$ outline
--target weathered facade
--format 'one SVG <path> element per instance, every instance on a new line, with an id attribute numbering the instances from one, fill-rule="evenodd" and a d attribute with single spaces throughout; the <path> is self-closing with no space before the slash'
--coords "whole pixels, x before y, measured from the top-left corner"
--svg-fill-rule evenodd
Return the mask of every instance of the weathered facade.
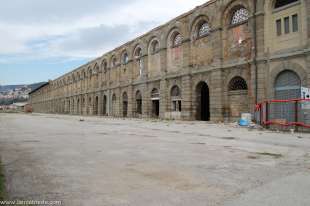
<path id="1" fill-rule="evenodd" d="M 36 90 L 31 93 L 31 102 L 34 112 L 85 115 L 104 115 L 120 117 L 155 117 L 171 119 L 200 120 L 211 120 L 215 121 L 234 120 L 244 112 L 253 112 L 255 103 L 266 99 L 298 97 L 298 90 L 301 86 L 310 87 L 310 1 L 306 0 L 212 0 L 180 16 L 140 37 L 121 46 L 88 63 Z"/>

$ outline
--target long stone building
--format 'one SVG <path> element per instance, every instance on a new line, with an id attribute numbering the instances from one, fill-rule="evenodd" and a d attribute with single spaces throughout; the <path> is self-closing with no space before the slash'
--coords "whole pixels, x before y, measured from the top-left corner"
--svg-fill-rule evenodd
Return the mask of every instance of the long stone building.
<path id="1" fill-rule="evenodd" d="M 300 97 L 300 87 L 310 87 L 310 0 L 211 0 L 151 31 L 54 80 L 49 82 L 31 93 L 31 102 L 34 112 L 85 115 L 103 115 L 121 117 L 145 117 L 173 119 L 217 121 L 234 120 L 244 112 L 253 112 L 255 103 L 268 99 L 283 99 Z"/>

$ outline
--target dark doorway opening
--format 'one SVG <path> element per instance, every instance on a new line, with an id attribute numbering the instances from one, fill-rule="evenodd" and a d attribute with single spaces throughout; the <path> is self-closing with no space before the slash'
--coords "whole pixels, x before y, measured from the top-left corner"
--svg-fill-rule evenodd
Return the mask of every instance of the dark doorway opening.
<path id="1" fill-rule="evenodd" d="M 142 115 L 142 96 L 140 91 L 137 91 L 136 94 L 136 114 L 138 115 Z"/>
<path id="2" fill-rule="evenodd" d="M 198 120 L 205 121 L 210 121 L 210 102 L 209 89 L 208 85 L 204 82 L 200 82 L 197 87 L 197 103 L 198 101 L 197 110 L 197 115 L 196 119 Z"/>
<path id="3" fill-rule="evenodd" d="M 95 99 L 95 102 L 93 110 L 94 110 L 94 115 L 98 115 L 98 108 L 99 100 L 98 95 Z"/>
<path id="4" fill-rule="evenodd" d="M 159 118 L 157 117 L 159 117 L 159 113 L 160 101 L 158 100 L 153 100 L 152 103 L 152 111 L 153 117 Z"/>
<path id="5" fill-rule="evenodd" d="M 123 94 L 123 117 L 127 117 L 128 109 L 128 97 L 126 92 L 124 93 Z"/>
<path id="6" fill-rule="evenodd" d="M 107 108 L 106 110 L 107 106 L 107 97 L 108 96 L 104 95 L 103 100 L 103 115 L 106 115 L 107 113 Z"/>

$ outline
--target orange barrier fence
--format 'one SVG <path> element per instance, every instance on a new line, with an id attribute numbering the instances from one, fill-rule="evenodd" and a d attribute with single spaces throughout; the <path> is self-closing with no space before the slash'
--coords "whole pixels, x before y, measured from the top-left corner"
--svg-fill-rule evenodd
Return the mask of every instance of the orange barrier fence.
<path id="1" fill-rule="evenodd" d="M 256 105 L 255 112 L 255 118 L 256 122 L 264 126 L 273 125 L 278 125 L 286 127 L 295 126 L 299 127 L 310 128 L 310 99 L 290 99 L 288 100 L 273 100 L 265 101 Z"/>

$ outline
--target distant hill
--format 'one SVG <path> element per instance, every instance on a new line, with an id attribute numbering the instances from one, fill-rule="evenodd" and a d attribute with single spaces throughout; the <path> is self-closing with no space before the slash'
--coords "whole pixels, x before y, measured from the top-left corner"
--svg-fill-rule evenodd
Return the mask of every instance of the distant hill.
<path id="1" fill-rule="evenodd" d="M 30 85 L 25 84 L 17 85 L 0 85 L 0 92 L 4 92 L 13 90 L 19 88 L 24 87 L 28 87 L 32 89 L 30 90 L 33 90 L 39 87 L 44 84 L 46 83 L 44 82 L 38 82 L 40 83 L 28 84 Z"/>

